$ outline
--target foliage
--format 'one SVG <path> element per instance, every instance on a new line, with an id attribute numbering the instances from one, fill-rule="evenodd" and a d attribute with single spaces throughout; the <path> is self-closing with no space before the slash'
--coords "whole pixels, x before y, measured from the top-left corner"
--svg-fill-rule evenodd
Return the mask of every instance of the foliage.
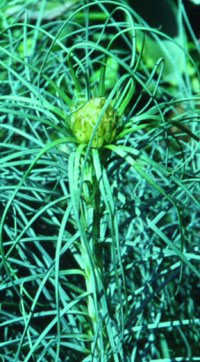
<path id="1" fill-rule="evenodd" d="M 181 50 L 183 67 L 177 74 L 181 82 L 167 82 L 164 61 L 160 56 L 150 67 L 143 44 L 138 47 L 138 30 L 144 34 L 155 34 L 154 41 L 165 34 L 149 26 L 126 1 L 75 1 L 67 2 L 27 1 L 19 1 L 2 2 L 1 6 L 0 83 L 0 166 L 0 216 L 0 281 L 0 354 L 2 361 L 70 361 L 115 361 L 200 361 L 199 346 L 199 239 L 200 235 L 199 140 L 199 57 L 198 43 L 182 5 L 176 9 L 182 27 L 186 28 L 182 40 L 184 45 Z M 90 130 L 90 136 L 80 140 L 73 125 L 76 115 L 84 117 L 84 113 L 95 99 L 103 101 Z M 100 131 L 110 109 L 114 119 L 114 131 L 108 128 L 106 140 L 96 144 L 103 135 Z M 175 39 L 167 39 L 173 44 Z"/>

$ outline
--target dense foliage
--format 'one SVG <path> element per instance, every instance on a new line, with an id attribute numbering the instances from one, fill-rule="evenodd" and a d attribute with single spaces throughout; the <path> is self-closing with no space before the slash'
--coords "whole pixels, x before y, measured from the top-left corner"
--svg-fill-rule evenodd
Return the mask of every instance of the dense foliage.
<path id="1" fill-rule="evenodd" d="M 200 361 L 199 337 L 200 289 L 199 251 L 200 229 L 200 182 L 199 123 L 200 119 L 199 34 L 191 23 L 183 1 L 163 1 L 158 14 L 169 12 L 168 24 L 162 23 L 162 16 L 157 19 L 152 18 L 156 11 L 147 14 L 147 4 L 141 9 L 138 0 L 133 7 L 132 1 L 56 1 L 1 1 L 0 74 L 0 270 L 0 356 L 2 361 L 29 361 L 140 362 Z"/>

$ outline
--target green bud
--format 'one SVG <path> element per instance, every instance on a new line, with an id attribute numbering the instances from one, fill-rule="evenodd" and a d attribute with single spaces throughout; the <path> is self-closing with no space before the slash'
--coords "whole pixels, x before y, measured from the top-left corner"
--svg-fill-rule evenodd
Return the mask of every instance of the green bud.
<path id="1" fill-rule="evenodd" d="M 99 119 L 100 114 L 106 102 L 106 97 L 97 97 L 90 99 L 85 105 L 82 101 L 83 106 L 78 108 L 77 110 L 73 108 L 72 111 L 72 118 L 71 116 L 72 127 L 74 134 L 79 143 L 83 143 L 88 144 L 90 140 L 94 130 L 96 124 Z M 117 118 L 116 113 L 113 108 L 111 104 L 109 104 L 106 110 L 103 114 L 98 126 L 97 130 L 95 133 L 92 143 L 92 148 L 100 148 L 105 144 L 110 143 L 114 140 L 116 133 Z"/>

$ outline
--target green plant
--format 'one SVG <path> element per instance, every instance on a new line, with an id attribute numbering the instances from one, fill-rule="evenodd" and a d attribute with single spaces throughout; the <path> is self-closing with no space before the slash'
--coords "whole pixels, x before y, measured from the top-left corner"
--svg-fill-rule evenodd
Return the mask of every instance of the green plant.
<path id="1" fill-rule="evenodd" d="M 162 34 L 145 26 L 135 11 L 123 1 L 79 1 L 57 20 L 48 21 L 45 10 L 46 2 L 42 0 L 36 22 L 29 22 L 27 15 L 20 19 L 20 6 L 17 11 L 18 22 L 13 18 L 4 17 L 0 48 L 1 56 L 0 133 L 1 167 L 0 204 L 1 295 L 0 326 L 1 330 L 0 353 L 2 360 L 17 361 L 155 361 L 200 360 L 198 348 L 199 332 L 199 268 L 199 114 L 200 98 L 193 85 L 194 78 L 199 82 L 199 74 L 188 52 L 184 49 L 185 67 L 181 92 L 178 85 L 176 91 L 162 81 L 164 62 L 159 58 L 152 71 L 144 64 L 142 49 L 137 53 L 137 29 Z M 37 9 L 37 1 L 30 1 L 31 15 Z M 193 70 L 192 79 L 188 73 L 189 63 Z"/>
<path id="2" fill-rule="evenodd" d="M 80 108 L 72 110 L 73 115 L 70 120 L 72 124 L 72 129 L 74 134 L 79 142 L 85 144 L 89 143 L 92 136 L 98 119 L 100 118 L 100 121 L 98 125 L 97 130 L 92 141 L 92 147 L 97 148 L 101 148 L 104 143 L 108 143 L 113 141 L 116 135 L 117 119 L 115 112 L 111 104 L 107 108 L 102 117 L 100 117 L 101 112 L 103 112 L 103 108 L 106 103 L 106 97 L 97 97 L 91 99 L 85 104 L 80 105 Z"/>

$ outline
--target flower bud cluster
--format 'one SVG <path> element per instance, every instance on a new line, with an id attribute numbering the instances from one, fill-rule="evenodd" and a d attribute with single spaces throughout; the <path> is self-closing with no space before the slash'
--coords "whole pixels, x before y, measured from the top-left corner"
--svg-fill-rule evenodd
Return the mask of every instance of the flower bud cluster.
<path id="1" fill-rule="evenodd" d="M 73 131 L 76 138 L 79 143 L 84 143 L 88 144 L 93 134 L 93 132 L 97 122 L 99 121 L 99 123 L 92 142 L 92 148 L 101 148 L 105 144 L 111 143 L 114 139 L 116 134 L 117 116 L 111 104 L 109 104 L 105 111 L 100 120 L 100 115 L 103 108 L 106 102 L 106 97 L 97 97 L 91 99 L 85 104 L 79 106 L 78 108 L 72 109 L 72 113 L 71 122 Z"/>

